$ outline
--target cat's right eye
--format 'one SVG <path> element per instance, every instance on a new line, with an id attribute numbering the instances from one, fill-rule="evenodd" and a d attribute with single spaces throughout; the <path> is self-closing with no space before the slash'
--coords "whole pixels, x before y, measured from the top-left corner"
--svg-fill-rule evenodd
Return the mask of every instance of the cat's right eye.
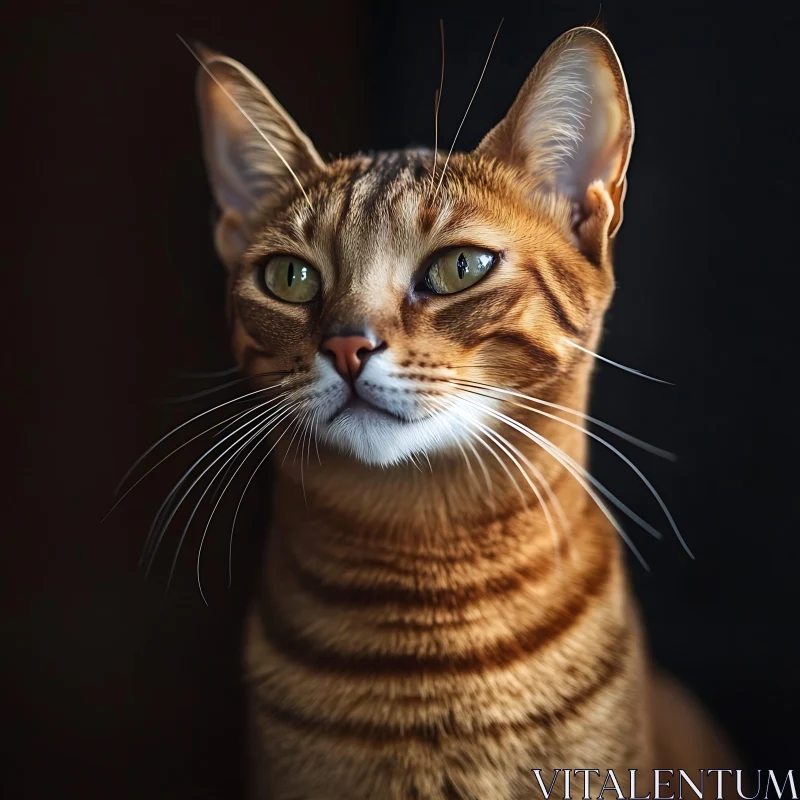
<path id="1" fill-rule="evenodd" d="M 318 294 L 321 282 L 320 275 L 316 269 L 301 259 L 291 256 L 277 256 L 270 259 L 264 267 L 264 282 L 269 291 L 276 297 L 281 300 L 292 303 L 305 303 L 314 299 Z"/>
<path id="2" fill-rule="evenodd" d="M 448 250 L 440 254 L 433 262 L 428 269 L 424 281 L 428 289 L 436 294 L 445 295 L 457 293 L 473 285 L 483 278 L 488 271 L 494 264 L 497 258 L 496 254 L 488 250 L 475 247 L 461 247 Z"/>

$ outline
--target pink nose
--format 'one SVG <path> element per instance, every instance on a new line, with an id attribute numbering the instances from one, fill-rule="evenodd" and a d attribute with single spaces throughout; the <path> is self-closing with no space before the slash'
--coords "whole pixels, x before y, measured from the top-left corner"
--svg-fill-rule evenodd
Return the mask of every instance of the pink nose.
<path id="1" fill-rule="evenodd" d="M 348 381 L 355 380 L 362 368 L 366 357 L 375 347 L 370 340 L 363 336 L 354 335 L 350 336 L 336 336 L 324 340 L 321 346 L 322 351 L 329 353 L 334 357 L 336 369 L 343 378 Z"/>

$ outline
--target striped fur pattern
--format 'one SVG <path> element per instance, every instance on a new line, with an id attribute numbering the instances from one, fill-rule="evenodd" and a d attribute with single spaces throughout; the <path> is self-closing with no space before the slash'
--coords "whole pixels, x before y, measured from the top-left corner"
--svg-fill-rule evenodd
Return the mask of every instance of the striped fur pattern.
<path id="1" fill-rule="evenodd" d="M 444 174 L 441 154 L 405 151 L 360 155 L 323 164 L 308 141 L 250 73 L 237 74 L 236 62 L 204 52 L 205 65 L 284 140 L 303 192 L 202 71 L 198 85 L 212 185 L 223 213 L 216 237 L 220 254 L 228 267 L 233 348 L 240 365 L 268 392 L 271 384 L 259 374 L 280 370 L 288 411 L 269 433 L 278 470 L 262 583 L 246 628 L 245 669 L 250 699 L 254 797 L 278 800 L 454 799 L 511 800 L 536 796 L 532 768 L 649 769 L 658 732 L 648 713 L 653 689 L 617 534 L 577 475 L 586 462 L 586 438 L 580 416 L 552 413 L 555 407 L 586 410 L 591 359 L 568 341 L 595 350 L 614 285 L 609 248 L 620 217 L 633 125 L 620 65 L 605 35 L 581 28 L 557 41 L 540 62 L 508 116 L 474 153 L 454 154 Z M 495 253 L 495 264 L 483 279 L 461 293 L 438 296 L 419 288 L 433 254 L 467 245 Z M 265 289 L 262 269 L 276 253 L 297 257 L 320 272 L 320 295 L 305 303 L 284 302 Z M 327 337 L 355 332 L 379 343 L 352 385 L 342 379 L 321 347 Z M 576 97 L 594 98 L 575 114 Z"/>

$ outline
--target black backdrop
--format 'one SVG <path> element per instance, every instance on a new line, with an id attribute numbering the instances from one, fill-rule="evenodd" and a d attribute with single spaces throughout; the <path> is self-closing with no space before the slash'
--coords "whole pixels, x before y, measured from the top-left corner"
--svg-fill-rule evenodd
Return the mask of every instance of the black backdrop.
<path id="1" fill-rule="evenodd" d="M 193 97 L 194 64 L 173 34 L 196 37 L 240 59 L 261 75 L 325 154 L 433 142 L 433 92 L 439 81 L 439 18 L 446 20 L 447 68 L 440 129 L 447 146 L 463 113 L 501 14 L 506 18 L 490 67 L 460 138 L 459 147 L 471 148 L 506 109 L 534 61 L 555 35 L 597 17 L 596 2 L 503 3 L 341 0 L 329 3 L 253 4 L 202 2 L 153 5 L 55 4 L 4 11 L 5 193 L 12 214 L 4 235 L 5 447 L 8 499 L 3 508 L 3 700 L 6 741 L 2 784 L 22 786 L 13 796 L 41 797 L 81 790 L 83 797 L 234 797 L 242 795 L 242 698 L 237 677 L 239 625 L 252 584 L 265 517 L 266 479 L 250 493 L 234 551 L 234 588 L 226 590 L 226 528 L 209 537 L 205 572 L 209 610 L 196 591 L 191 543 L 168 596 L 163 566 L 145 583 L 136 563 L 152 512 L 178 472 L 164 468 L 100 527 L 115 483 L 139 451 L 203 404 L 163 405 L 157 399 L 198 387 L 174 377 L 177 370 L 226 367 L 222 269 L 213 256 L 208 226 L 210 200 L 200 160 Z M 604 2 L 600 13 L 626 68 L 637 124 L 625 221 L 617 249 L 618 289 L 601 351 L 610 357 L 676 383 L 668 388 L 604 366 L 597 371 L 594 414 L 680 454 L 676 464 L 631 452 L 665 496 L 697 557 L 692 563 L 673 539 L 652 543 L 637 535 L 653 572 L 632 568 L 657 657 L 696 690 L 728 727 L 752 767 L 786 769 L 797 766 L 798 739 L 798 527 L 796 395 L 797 253 L 795 208 L 797 81 L 791 18 L 777 8 L 723 4 L 655 4 Z M 600 477 L 636 510 L 654 519 L 658 512 L 635 477 L 606 453 L 596 452 L 592 462 Z"/>

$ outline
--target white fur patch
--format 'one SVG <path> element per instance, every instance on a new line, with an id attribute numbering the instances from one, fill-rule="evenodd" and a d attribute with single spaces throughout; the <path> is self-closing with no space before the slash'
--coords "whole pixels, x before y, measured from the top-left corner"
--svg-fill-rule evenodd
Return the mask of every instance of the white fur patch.
<path id="1" fill-rule="evenodd" d="M 457 448 L 470 438 L 469 431 L 476 428 L 475 421 L 488 421 L 475 407 L 448 397 L 447 384 L 442 384 L 442 397 L 426 395 L 432 385 L 397 375 L 397 368 L 389 354 L 385 352 L 370 357 L 355 384 L 355 393 L 337 373 L 326 357 L 318 354 L 316 361 L 318 379 L 313 393 L 319 398 L 311 410 L 320 416 L 319 432 L 322 440 L 331 446 L 368 464 L 379 466 L 388 466 Z"/>

